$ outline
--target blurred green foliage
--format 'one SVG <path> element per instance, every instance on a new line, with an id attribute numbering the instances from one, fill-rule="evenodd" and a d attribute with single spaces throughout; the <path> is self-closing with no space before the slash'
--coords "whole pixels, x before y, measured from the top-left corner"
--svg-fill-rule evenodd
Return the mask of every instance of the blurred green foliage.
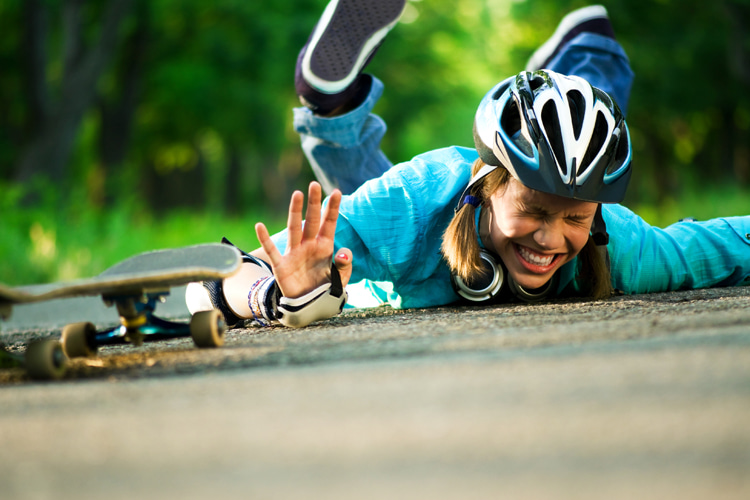
<path id="1" fill-rule="evenodd" d="M 251 2 L 236 0 L 102 0 L 94 3 L 65 0 L 0 0 L 0 243 L 0 281 L 23 283 L 93 274 L 122 258 L 143 250 L 229 238 L 251 249 L 256 245 L 252 227 L 256 220 L 270 216 L 273 225 L 284 219 L 289 194 L 313 179 L 291 126 L 291 108 L 298 105 L 292 84 L 295 59 L 328 0 L 289 0 L 282 2 Z M 750 213 L 750 96 L 750 0 L 608 0 L 604 2 L 636 74 L 628 118 L 635 149 L 635 173 L 626 202 L 652 223 L 665 224 L 684 216 L 708 217 Z M 395 163 L 425 151 L 452 144 L 471 146 L 472 113 L 483 94 L 498 81 L 522 69 L 528 57 L 553 31 L 563 14 L 588 3 L 576 0 L 410 0 L 400 25 L 391 33 L 368 69 L 386 83 L 386 91 L 376 110 L 390 126 L 382 148 Z M 115 45 L 109 57 L 97 51 L 109 9 L 119 5 Z M 60 145 L 69 139 L 71 149 L 51 149 L 43 161 L 32 161 L 46 130 L 57 127 Z M 87 95 L 76 94 L 76 79 L 98 55 L 102 70 Z M 64 105 L 86 101 L 79 114 Z M 67 112 L 68 121 L 54 120 Z"/>
<path id="2" fill-rule="evenodd" d="M 107 210 L 92 210 L 82 193 L 83 188 L 65 196 L 67 203 L 60 204 L 60 192 L 44 188 L 43 198 L 37 207 L 20 208 L 19 204 L 24 194 L 19 187 L 0 184 L 3 194 L 0 200 L 0 212 L 3 216 L 0 232 L 2 244 L 2 257 L 0 261 L 0 282 L 11 284 L 41 283 L 96 275 L 117 262 L 144 251 L 205 243 L 216 243 L 226 234 L 232 242 L 244 249 L 252 249 L 258 246 L 254 231 L 254 221 L 264 220 L 272 232 L 280 230 L 284 227 L 284 218 L 261 209 L 243 216 L 221 214 L 217 212 L 176 209 L 157 217 L 133 196 L 125 197 Z M 49 207 L 61 207 L 50 211 Z"/>

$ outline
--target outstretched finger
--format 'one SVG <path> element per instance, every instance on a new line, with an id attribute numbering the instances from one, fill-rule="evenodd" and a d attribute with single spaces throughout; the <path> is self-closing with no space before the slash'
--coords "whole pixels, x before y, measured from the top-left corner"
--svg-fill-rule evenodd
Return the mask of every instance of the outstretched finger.
<path id="1" fill-rule="evenodd" d="M 335 265 L 339 272 L 342 284 L 345 288 L 351 278 L 353 257 L 351 250 L 347 248 L 341 248 L 336 254 L 334 260 Z"/>
<path id="2" fill-rule="evenodd" d="M 314 239 L 317 235 L 320 224 L 321 198 L 321 187 L 319 183 L 313 181 L 309 184 L 308 195 L 307 209 L 302 236 L 303 240 L 307 240 Z"/>
<path id="3" fill-rule="evenodd" d="M 342 195 L 339 190 L 334 190 L 330 196 L 326 207 L 325 216 L 323 223 L 318 234 L 320 238 L 334 239 L 336 227 Z"/>
<path id="4" fill-rule="evenodd" d="M 291 198 L 290 202 L 287 225 L 288 237 L 287 248 L 295 248 L 299 245 L 302 238 L 302 210 L 304 202 L 304 194 L 300 191 L 294 191 Z"/>
<path id="5" fill-rule="evenodd" d="M 267 255 L 272 266 L 275 267 L 279 265 L 282 259 L 282 254 L 281 254 L 271 238 L 269 232 L 264 224 L 259 222 L 255 225 L 256 235 L 263 249 Z"/>

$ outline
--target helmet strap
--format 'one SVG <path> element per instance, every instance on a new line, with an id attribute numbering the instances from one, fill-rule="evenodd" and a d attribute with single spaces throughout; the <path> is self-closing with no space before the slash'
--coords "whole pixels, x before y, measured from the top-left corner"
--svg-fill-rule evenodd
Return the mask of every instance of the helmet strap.
<path id="1" fill-rule="evenodd" d="M 608 269 L 610 269 L 610 260 L 607 245 L 609 241 L 609 237 L 602 214 L 602 204 L 599 204 L 595 214 L 591 232 L 596 248 L 601 255 Z"/>
<path id="2" fill-rule="evenodd" d="M 606 224 L 603 218 L 602 211 L 602 204 L 600 203 L 597 208 L 592 225 L 591 232 L 594 243 L 598 246 L 606 246 L 609 241 L 609 236 L 606 228 Z"/>

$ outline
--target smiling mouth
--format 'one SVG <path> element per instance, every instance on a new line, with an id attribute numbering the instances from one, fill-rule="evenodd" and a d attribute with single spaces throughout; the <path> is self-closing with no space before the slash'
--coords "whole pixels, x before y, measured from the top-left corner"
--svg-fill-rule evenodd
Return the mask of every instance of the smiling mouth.
<path id="1" fill-rule="evenodd" d="M 552 254 L 546 255 L 537 253 L 522 245 L 514 244 L 516 251 L 525 267 L 531 271 L 537 273 L 543 273 L 548 271 L 555 266 L 561 254 Z"/>

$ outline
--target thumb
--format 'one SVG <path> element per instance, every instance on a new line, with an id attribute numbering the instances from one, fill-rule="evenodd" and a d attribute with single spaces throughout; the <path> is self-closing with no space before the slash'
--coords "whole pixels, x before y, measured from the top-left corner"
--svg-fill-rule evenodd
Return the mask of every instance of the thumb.
<path id="1" fill-rule="evenodd" d="M 352 252 L 347 248 L 342 248 L 336 253 L 334 261 L 335 265 L 339 272 L 343 286 L 347 286 L 352 273 L 352 263 L 353 259 Z"/>

